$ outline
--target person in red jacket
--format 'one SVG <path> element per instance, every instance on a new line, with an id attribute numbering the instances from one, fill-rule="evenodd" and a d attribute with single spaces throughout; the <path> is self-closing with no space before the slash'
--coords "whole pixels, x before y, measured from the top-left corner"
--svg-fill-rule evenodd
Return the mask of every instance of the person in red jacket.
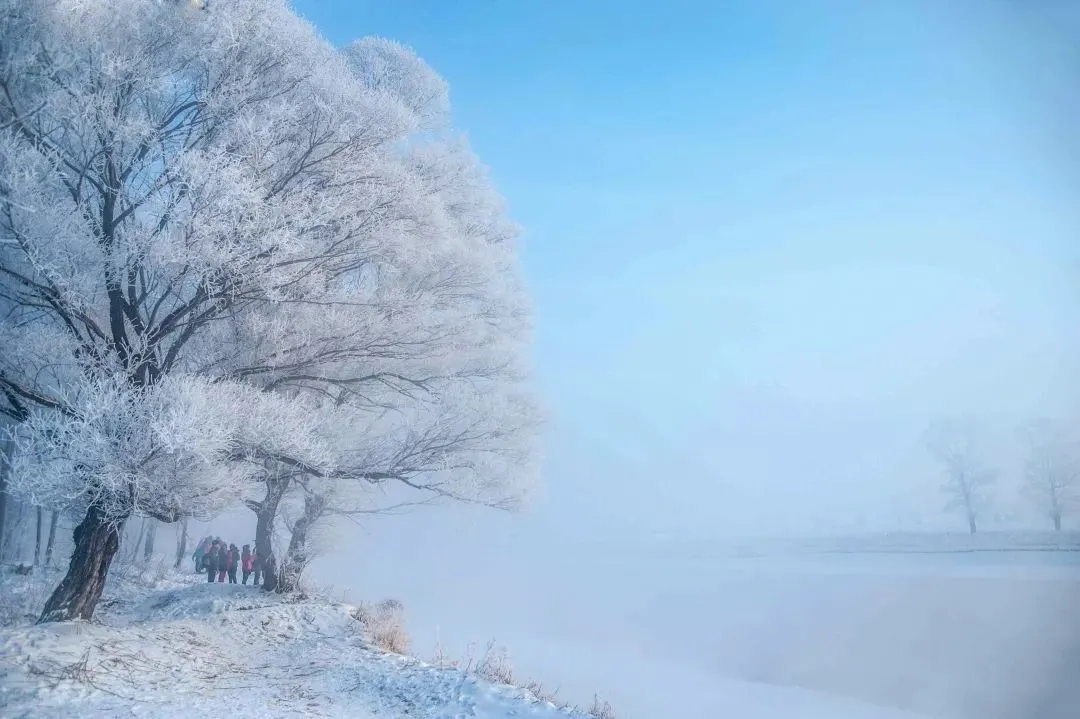
<path id="1" fill-rule="evenodd" d="M 250 545 L 244 544 L 242 550 L 241 558 L 242 578 L 242 584 L 246 585 L 247 582 L 254 569 L 254 554 L 251 552 Z"/>

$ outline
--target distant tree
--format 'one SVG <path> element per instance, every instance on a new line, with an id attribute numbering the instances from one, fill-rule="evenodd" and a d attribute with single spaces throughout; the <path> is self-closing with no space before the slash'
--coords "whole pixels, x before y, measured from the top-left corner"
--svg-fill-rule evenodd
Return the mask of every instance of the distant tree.
<path id="1" fill-rule="evenodd" d="M 0 423 L 0 560 L 3 556 L 8 532 L 7 520 L 9 501 L 9 476 L 11 474 L 12 460 L 16 448 L 8 426 L 4 423 Z"/>
<path id="2" fill-rule="evenodd" d="M 151 516 L 143 520 L 146 525 L 146 533 L 144 542 L 143 557 L 143 562 L 149 562 L 153 556 L 155 547 L 156 531 L 156 521 Z"/>
<path id="3" fill-rule="evenodd" d="M 147 526 L 145 518 L 139 524 L 139 529 L 134 542 L 131 545 L 130 554 L 126 557 L 126 561 L 133 563 L 137 558 L 145 537 Z"/>
<path id="4" fill-rule="evenodd" d="M 55 510 L 51 514 L 49 525 L 48 536 L 45 553 L 45 557 L 44 562 L 46 566 L 51 566 L 55 545 L 56 533 L 58 525 L 59 516 L 59 512 Z"/>
<path id="5" fill-rule="evenodd" d="M 1080 474 L 1080 444 L 1076 439 L 1069 437 L 1063 425 L 1050 420 L 1038 420 L 1021 429 L 1021 434 L 1027 445 L 1027 455 L 1025 467 L 1025 489 L 1043 515 L 1051 521 L 1056 531 L 1061 531 L 1063 519 L 1075 500 Z"/>
<path id="6" fill-rule="evenodd" d="M 179 570 L 187 553 L 188 537 L 188 523 L 189 519 L 186 517 L 181 520 L 178 534 L 174 568 Z"/>
<path id="7" fill-rule="evenodd" d="M 36 512 L 35 517 L 35 539 L 34 566 L 41 565 L 43 545 L 44 517 L 44 509 L 40 506 L 35 507 Z"/>
<path id="8" fill-rule="evenodd" d="M 931 429 L 928 435 L 927 443 L 930 453 L 940 463 L 946 476 L 942 488 L 947 497 L 945 510 L 959 512 L 965 518 L 969 532 L 975 534 L 978 528 L 978 522 L 990 508 L 990 489 L 996 480 L 996 473 L 983 463 L 979 453 L 974 426 L 967 422 L 954 421 L 940 424 Z"/>

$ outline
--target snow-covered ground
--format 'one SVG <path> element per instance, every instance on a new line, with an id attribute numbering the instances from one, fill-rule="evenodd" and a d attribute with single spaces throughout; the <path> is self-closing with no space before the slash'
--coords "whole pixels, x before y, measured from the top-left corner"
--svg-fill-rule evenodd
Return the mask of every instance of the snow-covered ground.
<path id="1" fill-rule="evenodd" d="M 523 690 L 491 684 L 456 669 L 445 669 L 378 651 L 369 646 L 350 606 L 321 599 L 287 601 L 244 586 L 198 583 L 182 576 L 117 577 L 110 582 L 99 616 L 92 622 L 33 626 L 31 611 L 54 576 L 19 578 L 5 571 L 0 596 L 12 625 L 0 631 L 0 702 L 7 717 L 153 716 L 158 717 L 428 717 L 433 718 L 584 717 L 536 700 Z M 708 682 L 729 716 L 745 719 L 899 719 L 916 716 L 803 691 L 732 681 L 713 682 L 704 674 L 691 673 L 681 679 Z M 642 716 L 627 706 L 621 717 Z M 673 693 L 671 707 L 680 706 Z M 675 710 L 664 718 L 678 719 Z"/>
<path id="2" fill-rule="evenodd" d="M 319 600 L 289 602 L 247 586 L 179 582 L 174 579 L 159 581 L 157 588 L 141 592 L 136 582 L 123 583 L 124 596 L 113 589 L 99 621 L 7 628 L 0 636 L 0 678 L 5 716 L 33 717 L 122 716 L 186 717 L 473 717 L 584 717 L 541 702 L 512 687 L 493 685 L 459 671 L 439 668 L 371 649 L 348 605 Z"/>

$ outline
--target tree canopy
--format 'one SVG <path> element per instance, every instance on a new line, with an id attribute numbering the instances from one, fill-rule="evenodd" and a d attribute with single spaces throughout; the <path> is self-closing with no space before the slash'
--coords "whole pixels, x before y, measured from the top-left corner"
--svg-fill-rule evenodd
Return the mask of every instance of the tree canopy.
<path id="1" fill-rule="evenodd" d="M 519 269 L 516 227 L 478 160 L 451 127 L 446 83 L 407 47 L 370 37 L 338 51 L 279 0 L 234 0 L 204 5 L 136 0 L 92 4 L 73 0 L 0 0 L 0 347 L 0 411 L 16 422 L 18 450 L 11 487 L 50 505 L 84 512 L 68 577 L 46 609 L 49 619 L 90 615 L 97 598 L 77 576 L 108 572 L 108 534 L 135 512 L 167 521 L 214 512 L 243 498 L 267 473 L 287 471 L 323 486 L 317 495 L 354 509 L 357 487 L 392 483 L 428 495 L 508 507 L 521 497 L 535 478 L 537 407 L 528 382 L 529 304 Z"/>

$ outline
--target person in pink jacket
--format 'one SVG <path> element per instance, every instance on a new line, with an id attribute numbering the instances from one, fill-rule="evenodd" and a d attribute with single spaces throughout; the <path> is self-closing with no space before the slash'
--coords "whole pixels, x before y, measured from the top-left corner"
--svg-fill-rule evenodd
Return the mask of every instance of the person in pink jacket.
<path id="1" fill-rule="evenodd" d="M 251 550 L 250 545 L 246 544 L 243 547 L 241 557 L 242 579 L 242 584 L 246 584 L 254 568 L 255 555 Z"/>

